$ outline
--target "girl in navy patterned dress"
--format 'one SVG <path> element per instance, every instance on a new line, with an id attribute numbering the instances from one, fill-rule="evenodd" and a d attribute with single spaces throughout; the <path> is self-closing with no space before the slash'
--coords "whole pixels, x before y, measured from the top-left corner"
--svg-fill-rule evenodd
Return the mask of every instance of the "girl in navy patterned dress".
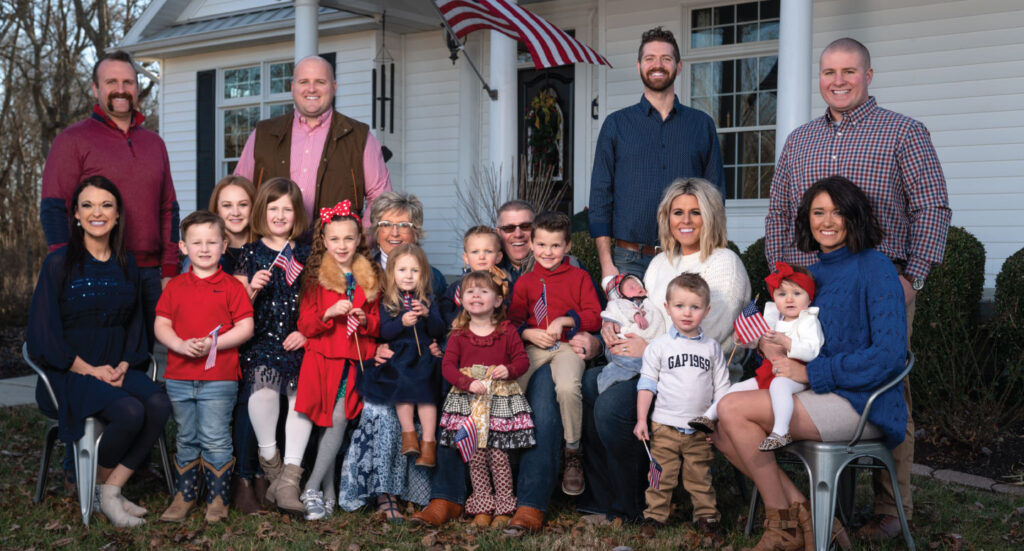
<path id="1" fill-rule="evenodd" d="M 313 425 L 306 416 L 294 411 L 297 381 L 306 339 L 297 329 L 300 280 L 296 273 L 307 260 L 309 245 L 296 245 L 295 240 L 307 229 L 307 218 L 300 190 L 294 182 L 284 178 L 273 178 L 264 183 L 258 191 L 251 217 L 251 229 L 261 238 L 243 246 L 235 274 L 246 286 L 253 303 L 255 327 L 254 337 L 239 349 L 245 384 L 250 392 L 248 408 L 259 451 L 259 461 L 269 483 L 265 500 L 290 512 L 301 513 L 305 510 L 299 498 L 300 461 Z M 286 395 L 289 403 L 285 428 L 284 465 L 278 452 L 276 433 L 279 414 L 279 397 Z M 289 256 L 292 260 L 292 268 L 287 268 Z"/>

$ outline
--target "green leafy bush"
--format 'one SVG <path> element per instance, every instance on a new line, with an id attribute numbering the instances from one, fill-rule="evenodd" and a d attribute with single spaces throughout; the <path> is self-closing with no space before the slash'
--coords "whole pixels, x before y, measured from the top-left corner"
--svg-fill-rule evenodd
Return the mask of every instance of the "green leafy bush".
<path id="1" fill-rule="evenodd" d="M 601 289 L 600 284 L 601 269 L 595 242 L 588 231 L 577 231 L 571 235 L 572 244 L 570 253 L 578 259 L 582 268 L 587 271 L 595 282 L 596 288 Z"/>
<path id="2" fill-rule="evenodd" d="M 994 300 L 995 314 L 995 323 L 1001 341 L 1019 348 L 1024 345 L 1024 288 L 1024 249 L 1021 249 L 1006 259 L 996 279 Z"/>
<path id="3" fill-rule="evenodd" d="M 770 274 L 765 254 L 765 239 L 762 237 L 750 245 L 740 255 L 741 260 L 746 270 L 751 286 L 753 293 L 759 298 L 757 299 L 759 309 L 763 309 L 764 304 L 771 299 L 764 283 L 764 278 Z"/>

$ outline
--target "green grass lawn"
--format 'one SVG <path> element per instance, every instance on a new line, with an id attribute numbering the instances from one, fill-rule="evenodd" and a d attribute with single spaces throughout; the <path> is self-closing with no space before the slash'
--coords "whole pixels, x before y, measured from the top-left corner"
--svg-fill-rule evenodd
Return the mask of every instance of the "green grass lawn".
<path id="1" fill-rule="evenodd" d="M 206 526 L 200 513 L 193 513 L 185 524 L 174 525 L 157 522 L 157 517 L 170 502 L 165 490 L 155 482 L 131 483 L 124 493 L 150 510 L 147 524 L 137 530 L 117 529 L 95 516 L 87 529 L 81 523 L 76 499 L 63 496 L 59 466 L 62 448 L 58 445 L 51 467 L 48 494 L 41 505 L 32 505 L 44 419 L 33 406 L 0 409 L 0 549 L 132 549 L 155 548 L 205 549 L 318 549 L 345 550 L 398 549 L 477 550 L 608 550 L 621 545 L 647 550 L 690 549 L 705 545 L 685 520 L 689 515 L 688 499 L 681 498 L 671 526 L 652 540 L 641 539 L 637 527 L 596 527 L 582 521 L 569 498 L 555 498 L 544 533 L 511 540 L 498 533 L 473 531 L 467 522 L 449 523 L 441 531 L 389 525 L 368 513 L 336 513 L 329 521 L 309 522 L 275 513 L 252 516 L 231 515 L 227 523 Z M 916 515 L 912 525 L 918 549 L 1024 550 L 1024 499 L 967 489 L 927 479 L 915 478 Z M 733 471 L 720 460 L 716 482 L 726 533 L 723 545 L 737 549 L 755 543 L 758 534 L 746 539 L 742 534 L 746 506 Z M 870 501 L 868 475 L 860 475 L 858 505 L 866 506 Z M 856 549 L 903 549 L 902 539 L 880 547 L 854 540 Z"/>

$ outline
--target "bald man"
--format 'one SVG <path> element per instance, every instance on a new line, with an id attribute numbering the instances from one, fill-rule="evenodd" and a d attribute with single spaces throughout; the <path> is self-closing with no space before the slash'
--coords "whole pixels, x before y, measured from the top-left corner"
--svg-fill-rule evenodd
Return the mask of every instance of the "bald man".
<path id="1" fill-rule="evenodd" d="M 248 138 L 233 174 L 249 178 L 257 187 L 272 177 L 284 177 L 295 181 L 301 189 L 307 213 L 313 220 L 321 207 L 331 207 L 343 199 L 350 199 L 357 212 L 367 213 L 374 198 L 392 188 L 380 145 L 367 125 L 345 116 L 332 108 L 337 86 L 332 65 L 320 56 L 309 56 L 299 61 L 294 67 L 291 91 L 294 103 L 294 112 L 259 122 Z M 363 216 L 364 224 L 368 225 L 370 216 Z"/>

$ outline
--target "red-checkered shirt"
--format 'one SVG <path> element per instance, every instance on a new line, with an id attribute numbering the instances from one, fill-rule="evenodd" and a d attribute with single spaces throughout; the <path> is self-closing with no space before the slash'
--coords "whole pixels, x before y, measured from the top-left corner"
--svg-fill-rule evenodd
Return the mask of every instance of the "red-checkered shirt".
<path id="1" fill-rule="evenodd" d="M 807 265 L 817 262 L 816 255 L 801 252 L 794 246 L 794 222 L 802 194 L 818 179 L 839 174 L 860 186 L 869 198 L 873 211 L 886 235 L 878 249 L 893 260 L 906 262 L 906 274 L 913 278 L 925 278 L 932 267 L 942 261 L 951 215 L 944 176 L 928 131 L 919 121 L 877 106 L 873 96 L 867 102 L 844 115 L 840 123 L 834 124 L 827 109 L 825 115 L 800 126 L 789 136 L 779 160 L 771 183 L 769 213 L 766 219 L 766 255 L 770 266 L 779 261 Z"/>

